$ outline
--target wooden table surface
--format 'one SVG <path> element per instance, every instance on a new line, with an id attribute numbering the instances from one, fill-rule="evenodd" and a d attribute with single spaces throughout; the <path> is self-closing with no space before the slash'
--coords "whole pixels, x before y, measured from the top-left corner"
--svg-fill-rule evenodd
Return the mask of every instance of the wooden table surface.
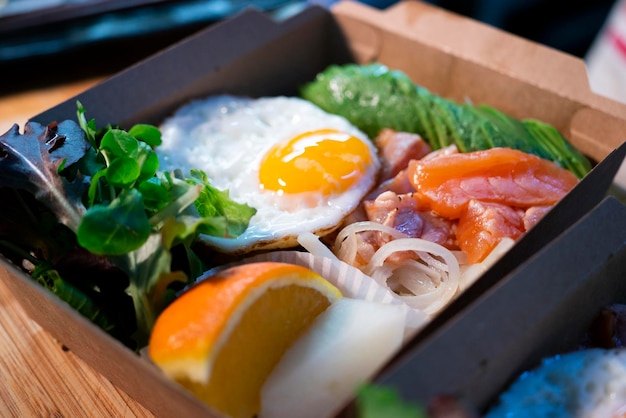
<path id="1" fill-rule="evenodd" d="M 27 316 L 8 289 L 0 281 L 0 417 L 108 417 L 152 417 L 152 414 L 77 357 Z M 20 124 L 20 132 L 28 118 L 74 95 L 96 83 L 100 79 L 88 79 L 64 85 L 0 97 L 0 134 L 4 133 L 15 123 Z"/>

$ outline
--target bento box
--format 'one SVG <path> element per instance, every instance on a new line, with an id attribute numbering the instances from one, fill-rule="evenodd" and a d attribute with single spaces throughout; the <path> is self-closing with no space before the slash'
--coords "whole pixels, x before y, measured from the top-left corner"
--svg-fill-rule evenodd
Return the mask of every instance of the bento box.
<path id="1" fill-rule="evenodd" d="M 196 34 L 131 67 L 88 90 L 32 118 L 43 125 L 75 118 L 77 100 L 87 109 L 89 118 L 127 128 L 138 123 L 157 124 L 190 99 L 221 93 L 254 96 L 298 95 L 298 88 L 331 64 L 378 62 L 406 73 L 413 81 L 442 96 L 455 100 L 488 104 L 516 118 L 536 118 L 553 125 L 579 150 L 599 165 L 542 220 L 539 229 L 511 249 L 511 255 L 488 271 L 453 309 L 443 311 L 440 320 L 419 333 L 411 347 L 437 330 L 438 326 L 463 314 L 462 308 L 486 292 L 496 292 L 500 281 L 519 268 L 536 268 L 544 262 L 533 257 L 539 251 L 566 251 L 568 243 L 559 238 L 565 231 L 580 232 L 579 219 L 588 214 L 602 215 L 595 207 L 604 197 L 626 152 L 623 142 L 626 129 L 626 106 L 592 93 L 588 85 L 584 65 L 580 60 L 420 2 L 402 2 L 383 11 L 354 2 L 339 2 L 330 11 L 314 5 L 287 20 L 275 21 L 253 8 Z M 161 374 L 156 368 L 59 301 L 9 263 L 2 261 L 0 275 L 31 317 L 96 370 L 158 416 L 220 416 Z"/>

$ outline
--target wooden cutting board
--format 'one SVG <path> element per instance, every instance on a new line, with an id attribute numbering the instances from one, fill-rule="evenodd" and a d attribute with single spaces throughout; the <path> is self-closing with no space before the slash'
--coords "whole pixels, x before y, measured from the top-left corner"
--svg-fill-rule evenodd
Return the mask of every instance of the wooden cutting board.
<path id="1" fill-rule="evenodd" d="M 26 315 L 9 290 L 0 281 L 0 382 L 0 417 L 153 417 L 152 414 L 100 375 L 69 351 Z"/>

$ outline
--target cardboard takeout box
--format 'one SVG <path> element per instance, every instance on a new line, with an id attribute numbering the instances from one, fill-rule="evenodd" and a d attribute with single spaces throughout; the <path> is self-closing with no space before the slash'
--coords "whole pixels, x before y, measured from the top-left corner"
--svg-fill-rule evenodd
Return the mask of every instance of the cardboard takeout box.
<path id="1" fill-rule="evenodd" d="M 418 2 L 403 2 L 382 11 L 353 2 L 341 2 L 329 10 L 314 6 L 285 21 L 276 22 L 253 9 L 201 32 L 124 71 L 89 90 L 31 119 L 42 124 L 76 118 L 76 99 L 80 101 L 98 124 L 117 124 L 127 128 L 136 123 L 159 123 L 179 106 L 192 98 L 221 93 L 253 95 L 296 95 L 300 86 L 332 63 L 377 61 L 405 72 L 417 83 L 444 97 L 488 104 L 518 118 L 537 118 L 554 125 L 577 147 L 595 161 L 601 161 L 622 143 L 626 129 L 626 106 L 594 94 L 590 91 L 583 62 L 578 59 L 530 42 L 476 22 Z M 162 375 L 156 369 L 81 317 L 8 263 L 1 263 L 0 274 L 30 316 L 100 373 L 159 416 L 218 416 Z M 549 242 L 574 223 L 603 197 L 617 168 L 613 164 L 577 200 L 561 206 L 562 220 L 543 225 L 550 233 L 498 273 L 495 282 L 544 245 L 566 245 L 561 241 Z"/>

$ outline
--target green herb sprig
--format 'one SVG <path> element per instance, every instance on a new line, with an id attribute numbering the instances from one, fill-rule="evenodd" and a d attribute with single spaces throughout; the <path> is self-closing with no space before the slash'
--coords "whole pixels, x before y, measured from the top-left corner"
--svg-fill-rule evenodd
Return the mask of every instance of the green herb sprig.
<path id="1" fill-rule="evenodd" d="M 375 384 L 369 383 L 361 385 L 358 389 L 356 401 L 357 413 L 358 418 L 429 418 L 426 410 L 420 405 L 408 402 L 402 399 L 396 390 L 392 388 Z"/>

